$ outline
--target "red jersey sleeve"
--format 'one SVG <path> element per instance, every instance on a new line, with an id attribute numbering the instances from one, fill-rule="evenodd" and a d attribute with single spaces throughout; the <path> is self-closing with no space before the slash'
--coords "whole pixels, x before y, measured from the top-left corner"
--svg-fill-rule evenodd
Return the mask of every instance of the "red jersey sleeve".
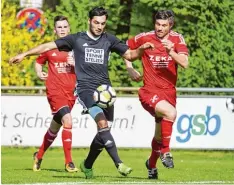
<path id="1" fill-rule="evenodd" d="M 130 49 L 136 49 L 137 48 L 143 44 L 143 39 L 145 35 L 145 33 L 141 33 L 132 38 L 128 40 L 127 41 L 127 45 L 128 45 Z"/>
<path id="2" fill-rule="evenodd" d="M 175 51 L 179 54 L 183 54 L 188 55 L 188 49 L 184 39 L 182 35 L 181 34 L 178 36 L 178 40 L 176 44 L 175 45 Z"/>
<path id="3" fill-rule="evenodd" d="M 41 54 L 40 53 L 39 57 L 37 57 L 36 61 L 37 63 L 42 65 L 46 64 L 47 58 L 46 52 Z"/>

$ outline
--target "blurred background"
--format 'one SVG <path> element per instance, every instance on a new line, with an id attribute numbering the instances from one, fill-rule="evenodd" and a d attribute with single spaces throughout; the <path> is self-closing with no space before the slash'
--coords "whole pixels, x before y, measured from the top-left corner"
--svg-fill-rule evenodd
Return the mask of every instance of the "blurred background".
<path id="1" fill-rule="evenodd" d="M 109 12 L 109 16 L 107 26 L 107 31 L 117 35 L 123 41 L 132 36 L 142 32 L 146 32 L 154 29 L 153 18 L 155 11 L 162 9 L 172 9 L 175 13 L 175 23 L 174 30 L 183 35 L 189 49 L 190 55 L 189 61 L 191 66 L 186 70 L 179 69 L 178 87 L 193 87 L 230 88 L 234 87 L 234 35 L 234 0 L 201 0 L 197 1 L 181 0 L 76 0 L 8 0 L 1 0 L 2 20 L 2 64 L 1 62 L 2 71 L 1 86 L 40 86 L 44 84 L 35 75 L 33 65 L 34 57 L 28 58 L 17 67 L 13 67 L 9 66 L 8 61 L 9 57 L 15 55 L 39 44 L 50 41 L 55 39 L 53 32 L 53 18 L 57 15 L 64 15 L 68 17 L 71 25 L 72 34 L 81 31 L 85 31 L 87 28 L 88 11 L 95 6 L 104 6 Z M 142 83 L 133 82 L 128 76 L 123 60 L 118 56 L 113 53 L 109 68 L 109 73 L 114 87 L 140 87 Z M 23 15 L 17 18 L 17 14 L 27 6 L 36 8 L 42 11 L 42 15 L 30 22 L 30 17 Z M 140 71 L 142 71 L 141 62 L 136 61 L 133 66 Z M 34 21 L 34 25 L 30 25 Z"/>

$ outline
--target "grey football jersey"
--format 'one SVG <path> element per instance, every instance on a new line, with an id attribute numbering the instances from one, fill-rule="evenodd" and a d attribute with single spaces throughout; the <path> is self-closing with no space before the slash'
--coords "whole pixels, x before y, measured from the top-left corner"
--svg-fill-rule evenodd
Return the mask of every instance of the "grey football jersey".
<path id="1" fill-rule="evenodd" d="M 63 38 L 56 40 L 55 42 L 57 46 L 60 51 L 69 51 L 73 50 L 75 58 L 75 69 L 77 78 L 78 86 L 78 93 L 84 90 L 95 90 L 99 85 L 104 84 L 111 84 L 109 78 L 108 72 L 108 68 L 109 56 L 111 52 L 115 52 L 121 56 L 128 50 L 128 46 L 113 35 L 107 33 L 103 33 L 97 41 L 89 37 L 86 32 L 77 32 L 79 33 L 69 35 Z"/>

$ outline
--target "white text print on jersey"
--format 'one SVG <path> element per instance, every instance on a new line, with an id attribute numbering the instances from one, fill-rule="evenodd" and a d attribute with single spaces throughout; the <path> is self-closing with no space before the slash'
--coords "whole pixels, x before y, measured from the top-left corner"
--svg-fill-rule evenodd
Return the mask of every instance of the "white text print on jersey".
<path id="1" fill-rule="evenodd" d="M 104 49 L 89 48 L 85 48 L 85 62 L 90 63 L 100 64 L 104 64 Z"/>

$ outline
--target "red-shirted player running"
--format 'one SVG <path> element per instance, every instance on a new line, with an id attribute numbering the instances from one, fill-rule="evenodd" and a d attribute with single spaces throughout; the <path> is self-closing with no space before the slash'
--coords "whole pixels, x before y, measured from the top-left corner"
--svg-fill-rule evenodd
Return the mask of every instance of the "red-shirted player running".
<path id="1" fill-rule="evenodd" d="M 63 52 L 58 51 L 58 49 L 54 49 L 41 54 L 36 60 L 35 67 L 36 72 L 38 77 L 42 80 L 46 80 L 46 88 L 47 98 L 50 105 L 52 111 L 53 117 L 50 127 L 44 136 L 43 142 L 39 149 L 39 151 L 34 153 L 34 160 L 33 171 L 39 171 L 41 164 L 43 156 L 46 151 L 53 142 L 57 135 L 59 131 L 61 126 L 63 125 L 62 134 L 62 140 L 65 158 L 65 170 L 69 172 L 74 172 L 78 171 L 73 162 L 72 161 L 71 153 L 72 139 L 72 123 L 71 110 L 75 102 L 74 90 L 76 81 L 76 77 L 74 69 L 74 60 L 70 53 L 61 51 Z M 54 31 L 58 38 L 64 37 L 68 35 L 70 31 L 70 27 L 67 18 L 63 16 L 56 16 L 54 19 Z M 48 60 L 48 74 L 42 71 L 43 66 Z"/>
<path id="2" fill-rule="evenodd" d="M 158 179 L 158 173 L 156 163 L 159 157 L 166 168 L 173 168 L 174 166 L 173 160 L 169 145 L 172 133 L 172 127 L 176 117 L 176 89 L 175 89 L 177 78 L 177 66 L 179 65 L 184 68 L 188 68 L 188 50 L 182 35 L 171 30 L 174 23 L 174 15 L 172 11 L 168 10 L 157 11 L 155 18 L 155 30 L 150 32 L 140 34 L 131 39 L 127 42 L 130 48 L 133 49 L 138 47 L 146 42 L 150 42 L 154 44 L 155 48 L 154 50 L 145 50 L 142 56 L 143 70 L 143 78 L 144 86 L 139 89 L 139 98 L 143 106 L 155 119 L 156 125 L 155 134 L 152 141 L 152 150 L 150 158 L 146 162 L 146 166 L 148 170 L 148 178 L 153 179 Z M 134 79 L 138 79 L 137 74 L 136 72 Z M 127 60 L 126 62 L 130 67 L 131 65 Z"/>

